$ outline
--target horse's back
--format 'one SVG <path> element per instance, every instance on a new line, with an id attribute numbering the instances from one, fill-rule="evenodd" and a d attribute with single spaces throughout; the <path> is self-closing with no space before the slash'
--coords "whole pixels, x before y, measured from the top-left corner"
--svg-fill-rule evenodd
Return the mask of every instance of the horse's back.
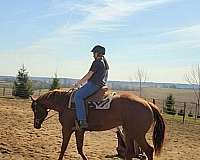
<path id="1" fill-rule="evenodd" d="M 153 119 L 153 114 L 152 110 L 147 101 L 146 101 L 139 97 L 135 95 L 129 94 L 119 94 L 113 98 L 110 109 L 106 110 L 91 110 L 89 111 L 88 120 L 89 124 L 90 124 L 96 127 L 94 128 L 102 129 L 104 130 L 113 128 L 123 124 L 127 122 L 134 126 L 139 127 L 138 125 L 145 123 L 149 126 L 152 123 Z M 149 128 L 147 127 L 145 126 L 145 128 Z"/>
<path id="2" fill-rule="evenodd" d="M 138 97 L 137 95 L 133 94 L 123 93 L 125 94 L 120 94 L 120 96 L 118 98 L 118 104 L 120 104 L 122 109 L 127 109 L 127 110 L 136 112 L 136 111 L 145 113 L 149 114 L 147 113 L 153 113 L 151 107 L 147 101 L 142 98 Z"/>

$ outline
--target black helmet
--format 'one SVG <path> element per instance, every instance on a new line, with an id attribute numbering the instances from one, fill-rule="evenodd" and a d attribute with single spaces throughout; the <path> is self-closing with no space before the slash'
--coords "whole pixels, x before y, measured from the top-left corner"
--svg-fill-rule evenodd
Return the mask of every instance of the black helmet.
<path id="1" fill-rule="evenodd" d="M 105 48 L 103 46 L 97 45 L 90 51 L 94 53 L 96 53 L 94 52 L 101 53 L 103 55 L 105 55 Z"/>

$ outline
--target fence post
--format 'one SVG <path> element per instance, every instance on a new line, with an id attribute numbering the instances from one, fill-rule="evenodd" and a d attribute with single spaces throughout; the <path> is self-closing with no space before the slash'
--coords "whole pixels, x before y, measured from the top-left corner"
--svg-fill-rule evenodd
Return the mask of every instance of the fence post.
<path id="1" fill-rule="evenodd" d="M 195 121 L 197 119 L 198 111 L 198 104 L 196 102 L 195 114 Z"/>
<path id="2" fill-rule="evenodd" d="M 155 99 L 153 97 L 153 104 L 155 104 Z"/>
<path id="3" fill-rule="evenodd" d="M 3 89 L 3 96 L 5 96 L 5 86 Z"/>
<path id="4" fill-rule="evenodd" d="M 162 112 L 164 113 L 165 109 L 164 111 L 165 107 L 165 100 L 163 100 L 163 108 Z"/>
<path id="5" fill-rule="evenodd" d="M 185 114 L 186 110 L 186 102 L 184 102 L 184 109 L 183 120 L 183 124 L 185 120 L 185 116 L 186 112 Z"/>

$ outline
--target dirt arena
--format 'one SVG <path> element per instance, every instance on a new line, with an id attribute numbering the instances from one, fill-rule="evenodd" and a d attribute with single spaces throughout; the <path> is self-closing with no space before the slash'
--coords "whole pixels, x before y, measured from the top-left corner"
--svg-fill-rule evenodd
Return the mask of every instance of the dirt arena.
<path id="1" fill-rule="evenodd" d="M 58 121 L 58 115 L 55 116 L 47 121 L 43 124 L 42 129 L 38 130 L 33 128 L 33 114 L 31 108 L 31 102 L 27 100 L 14 99 L 10 99 L 0 98 L 0 160 L 54 160 L 58 158 L 59 153 L 62 140 L 61 133 L 61 127 Z M 200 120 L 194 121 L 188 121 L 184 124 L 182 124 L 181 118 L 170 116 L 164 116 L 167 126 L 167 131 L 166 140 L 163 151 L 160 157 L 156 157 L 155 160 L 196 160 L 200 159 Z M 85 136 L 84 150 L 89 160 L 102 160 L 121 159 L 116 157 L 112 158 L 106 158 L 106 156 L 111 157 L 116 154 L 117 139 L 116 136 L 115 129 L 103 132 L 87 132 Z M 65 155 L 65 159 L 76 160 L 81 159 L 79 155 L 77 154 L 76 147 L 73 135 L 70 141 L 67 151 Z M 150 143 L 152 143 L 151 139 L 151 135 L 150 131 L 147 136 Z M 53 111 L 50 115 L 54 113 Z"/>

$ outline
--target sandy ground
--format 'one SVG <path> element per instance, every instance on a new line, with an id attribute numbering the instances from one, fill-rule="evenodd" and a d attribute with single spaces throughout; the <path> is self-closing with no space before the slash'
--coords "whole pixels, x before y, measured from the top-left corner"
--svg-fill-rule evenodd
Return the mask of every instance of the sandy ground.
<path id="1" fill-rule="evenodd" d="M 30 106 L 31 102 L 27 100 L 7 99 L 1 98 L 0 101 L 0 160 L 54 160 L 58 157 L 62 140 L 61 133 L 61 127 L 58 121 L 58 114 L 44 123 L 42 129 L 38 130 L 33 128 L 33 114 Z M 200 120 L 191 122 L 186 122 L 184 125 L 179 119 L 167 116 L 165 116 L 167 127 L 167 131 L 166 140 L 163 151 L 160 157 L 155 157 L 155 160 L 196 160 L 200 159 Z M 117 140 L 115 132 L 117 130 L 113 129 L 113 130 L 102 132 L 87 132 L 85 136 L 84 150 L 89 160 L 103 160 L 120 159 L 118 158 L 106 158 L 106 156 L 111 156 L 117 154 L 116 150 Z M 65 159 L 76 160 L 81 159 L 76 150 L 75 139 L 74 141 L 74 134 L 71 138 L 68 148 L 65 155 Z M 149 142 L 152 143 L 151 138 L 151 133 L 148 133 L 147 137 Z M 53 112 L 49 114 L 56 113 Z"/>

